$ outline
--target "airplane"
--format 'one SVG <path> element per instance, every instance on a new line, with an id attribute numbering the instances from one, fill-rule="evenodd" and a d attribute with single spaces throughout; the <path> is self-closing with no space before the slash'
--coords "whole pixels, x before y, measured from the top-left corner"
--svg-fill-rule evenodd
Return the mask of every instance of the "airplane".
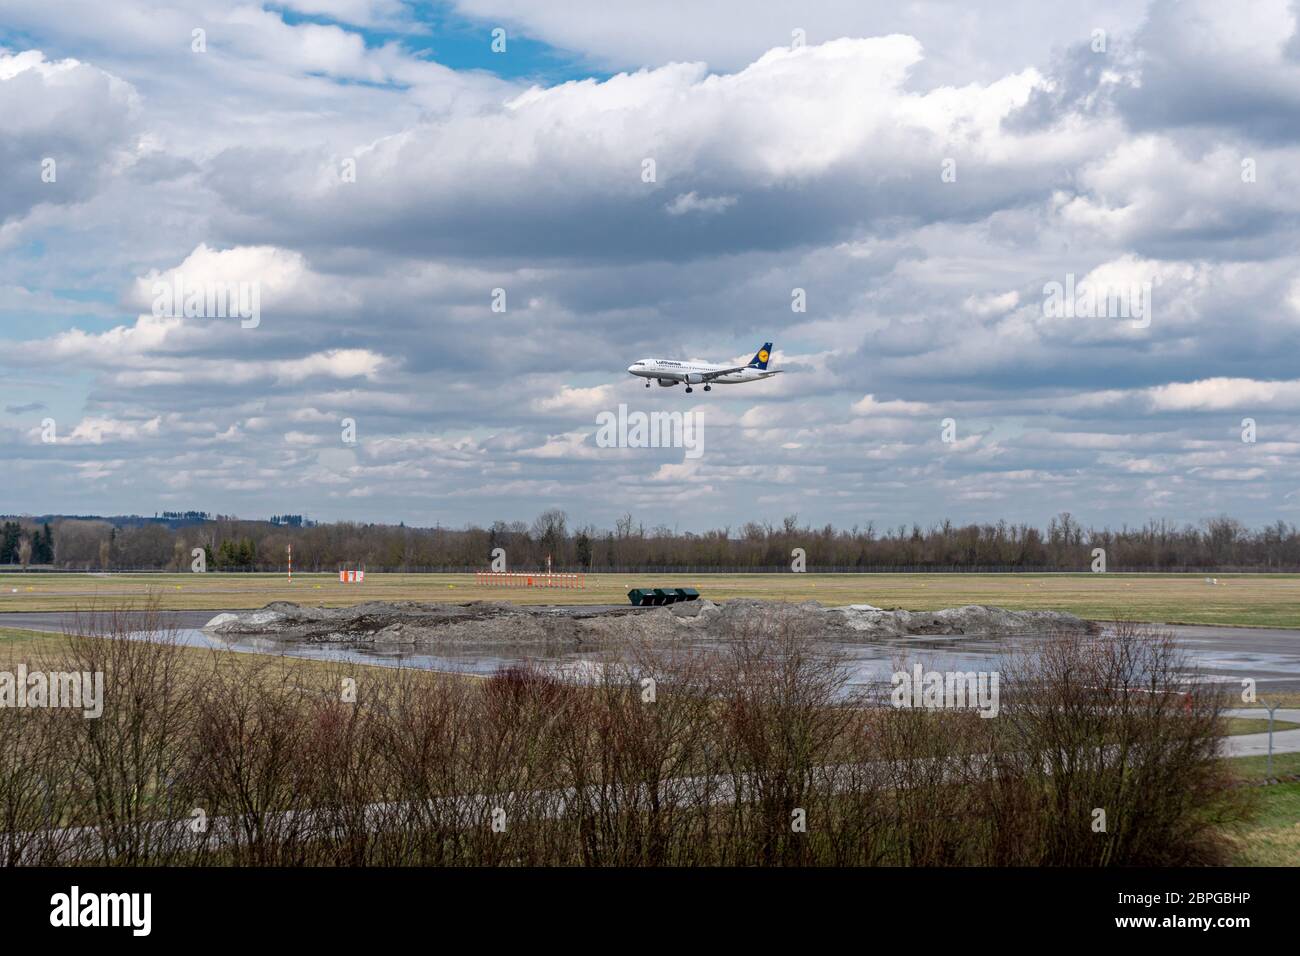
<path id="1" fill-rule="evenodd" d="M 738 384 L 760 380 L 779 374 L 781 370 L 768 370 L 768 362 L 772 347 L 772 342 L 763 344 L 747 365 L 731 366 L 658 359 L 643 359 L 632 364 L 626 371 L 635 376 L 646 378 L 646 387 L 651 387 L 651 380 L 657 380 L 660 386 L 668 388 L 684 382 L 686 394 L 693 392 L 693 385 L 702 384 L 704 391 L 710 391 L 712 383 L 723 384 Z"/>

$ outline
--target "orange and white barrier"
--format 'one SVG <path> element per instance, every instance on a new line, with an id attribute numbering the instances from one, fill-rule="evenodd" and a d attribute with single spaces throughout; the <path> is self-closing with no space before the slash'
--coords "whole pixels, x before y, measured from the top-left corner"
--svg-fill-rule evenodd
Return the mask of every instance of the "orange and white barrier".
<path id="1" fill-rule="evenodd" d="M 478 571 L 476 575 L 476 583 L 482 586 L 509 587 L 526 587 L 568 589 L 585 589 L 585 575 L 578 573 L 543 573 Z"/>
<path id="2" fill-rule="evenodd" d="M 348 570 L 342 569 L 339 572 L 339 577 L 340 583 L 364 583 L 365 570 L 352 569 Z"/>

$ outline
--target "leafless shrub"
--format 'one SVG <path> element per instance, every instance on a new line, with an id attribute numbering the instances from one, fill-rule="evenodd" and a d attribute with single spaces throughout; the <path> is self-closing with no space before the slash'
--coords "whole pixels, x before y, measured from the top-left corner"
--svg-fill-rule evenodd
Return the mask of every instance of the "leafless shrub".
<path id="1" fill-rule="evenodd" d="M 473 823 L 464 803 L 454 797 L 473 792 L 465 765 L 466 739 L 477 732 L 470 715 L 471 702 L 478 689 L 461 680 L 400 670 L 377 688 L 374 706 L 380 708 L 384 718 L 376 722 L 370 744 L 380 773 L 383 839 L 375 846 L 375 862 L 391 865 L 461 865 L 468 862 L 462 843 L 464 834 Z"/>
<path id="2" fill-rule="evenodd" d="M 68 759 L 66 795 L 71 798 L 64 822 L 68 826 L 87 825 L 77 833 L 78 844 L 96 843 L 100 863 L 133 865 L 145 862 L 170 862 L 185 851 L 185 837 L 173 828 L 157 825 L 193 803 L 187 748 L 192 733 L 195 672 L 183 665 L 173 629 L 154 603 L 139 609 L 96 610 L 78 615 L 65 634 L 64 648 L 39 662 L 46 670 L 103 675 L 103 713 L 89 720 L 77 711 L 62 711 L 52 716 L 59 729 L 56 745 Z"/>
<path id="3" fill-rule="evenodd" d="M 564 818 L 580 833 L 580 862 L 589 865 L 684 865 L 697 861 L 707 849 L 717 793 L 724 786 L 717 778 L 717 750 L 714 739 L 716 669 L 711 654 L 673 644 L 633 643 L 621 655 L 604 661 L 593 689 L 570 702 L 570 711 L 562 732 L 562 750 L 573 788 Z"/>
<path id="4" fill-rule="evenodd" d="M 52 711 L 7 708 L 0 712 L 0 863 L 7 866 L 23 864 L 53 865 L 59 862 L 71 841 L 71 836 L 65 828 L 70 820 L 76 786 L 72 767 L 65 754 L 65 735 L 66 715 Z"/>
<path id="5" fill-rule="evenodd" d="M 306 848 L 311 837 L 310 798 L 314 773 L 304 758 L 313 729 L 313 716 L 289 670 L 274 670 L 266 663 L 232 665 L 218 656 L 217 665 L 198 690 L 190 756 L 198 804 L 215 823 L 214 836 L 222 842 L 220 861 L 236 865 L 290 865 L 309 862 Z"/>
<path id="6" fill-rule="evenodd" d="M 1186 865 L 1222 862 L 1226 848 L 1222 829 L 1245 813 L 1244 795 L 1233 787 L 1220 757 L 1224 697 L 1213 683 L 1202 681 L 1169 632 L 1126 623 L 1092 639 L 1056 636 L 1009 659 L 1003 673 L 1015 690 L 1003 706 L 1008 742 L 997 754 L 997 771 L 1004 795 L 1013 784 L 1022 789 L 1013 811 L 1026 838 L 1020 845 L 1023 862 L 1062 865 Z"/>
<path id="7" fill-rule="evenodd" d="M 837 796 L 832 785 L 838 745 L 852 724 L 850 710 L 840 705 L 847 678 L 837 660 L 809 648 L 809 636 L 783 620 L 758 620 L 728 633 L 719 690 L 721 743 L 724 771 L 731 781 L 734 800 L 728 812 L 724 862 L 734 864 L 803 864 L 813 862 L 812 842 L 807 828 L 825 827 L 832 815 L 828 802 Z"/>

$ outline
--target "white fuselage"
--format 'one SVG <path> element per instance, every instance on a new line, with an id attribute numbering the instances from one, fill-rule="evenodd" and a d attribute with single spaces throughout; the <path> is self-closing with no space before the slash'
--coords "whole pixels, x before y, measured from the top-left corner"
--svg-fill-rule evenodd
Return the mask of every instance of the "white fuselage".
<path id="1" fill-rule="evenodd" d="M 706 381 L 711 384 L 738 384 L 760 380 L 776 375 L 776 371 L 747 367 L 724 376 L 707 379 L 702 378 L 703 374 L 736 367 L 729 365 L 655 359 L 639 360 L 628 368 L 628 372 L 636 376 L 664 381 L 698 384 Z"/>

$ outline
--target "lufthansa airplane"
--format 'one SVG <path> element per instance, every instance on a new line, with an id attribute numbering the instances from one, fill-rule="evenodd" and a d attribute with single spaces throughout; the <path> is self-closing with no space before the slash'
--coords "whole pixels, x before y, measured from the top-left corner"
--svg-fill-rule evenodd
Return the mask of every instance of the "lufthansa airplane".
<path id="1" fill-rule="evenodd" d="M 660 386 L 670 387 L 683 382 L 687 393 L 693 392 L 693 385 L 702 384 L 705 391 L 711 391 L 711 383 L 726 384 L 738 384 L 760 380 L 779 374 L 779 370 L 768 370 L 768 362 L 772 346 L 770 342 L 764 343 L 747 365 L 737 366 L 684 362 L 672 360 L 646 359 L 638 361 L 628 367 L 627 371 L 635 376 L 646 378 L 646 387 L 650 387 L 652 380 L 657 380 Z"/>

